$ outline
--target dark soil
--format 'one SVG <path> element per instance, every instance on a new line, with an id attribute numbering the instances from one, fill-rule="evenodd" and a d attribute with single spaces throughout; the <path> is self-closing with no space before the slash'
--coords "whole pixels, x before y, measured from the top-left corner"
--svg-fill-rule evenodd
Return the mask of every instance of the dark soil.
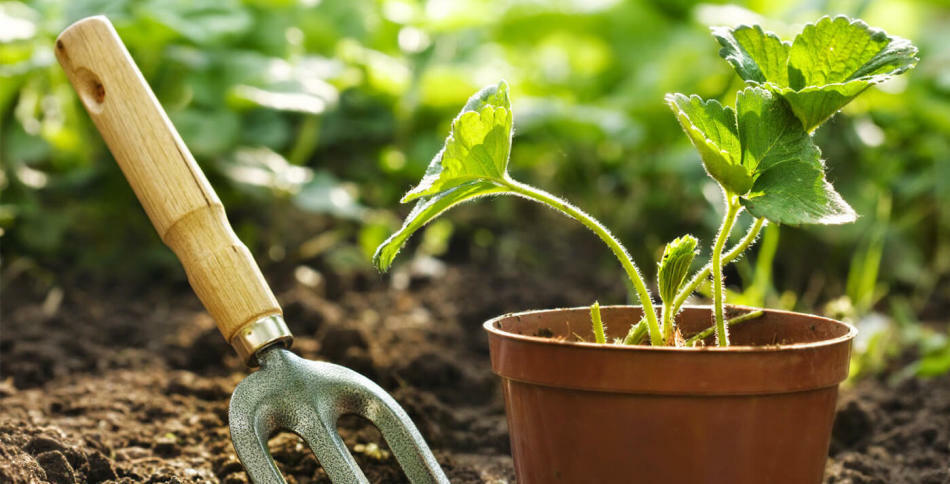
<path id="1" fill-rule="evenodd" d="M 228 397 L 246 373 L 187 287 L 156 284 L 150 290 L 86 288 L 79 284 L 65 291 L 41 289 L 23 276 L 4 285 L 0 342 L 0 483 L 148 482 L 248 482 L 231 446 L 227 426 Z M 515 310 L 588 304 L 597 295 L 606 300 L 604 288 L 579 276 L 568 283 L 558 278 L 493 275 L 471 268 L 402 274 L 393 285 L 374 279 L 335 280 L 331 296 L 320 282 L 313 287 L 285 280 L 278 294 L 296 338 L 294 350 L 306 358 L 337 362 L 367 375 L 392 393 L 412 417 L 453 482 L 514 482 L 499 384 L 490 372 L 486 341 L 479 324 L 489 317 Z M 950 377 L 931 380 L 905 380 L 894 387 L 875 379 L 843 390 L 828 469 L 828 483 L 950 483 Z M 405 479 L 375 428 L 355 416 L 341 419 L 340 433 L 372 482 L 401 482 Z M 329 482 L 317 462 L 297 436 L 285 432 L 270 440 L 273 455 L 290 482 Z"/>
<path id="2" fill-rule="evenodd" d="M 950 374 L 939 378 L 926 380 L 910 378 L 894 384 L 887 384 L 880 380 L 863 381 L 843 391 L 835 421 L 826 483 L 880 484 L 910 483 L 933 484 L 950 484 Z"/>

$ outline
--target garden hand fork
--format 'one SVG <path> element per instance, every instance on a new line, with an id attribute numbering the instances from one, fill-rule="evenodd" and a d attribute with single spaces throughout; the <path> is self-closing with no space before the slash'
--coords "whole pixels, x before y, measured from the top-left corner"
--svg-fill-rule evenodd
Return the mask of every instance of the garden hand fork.
<path id="1" fill-rule="evenodd" d="M 371 420 L 379 429 L 410 480 L 415 483 L 445 483 L 449 482 L 417 429 L 394 399 L 372 381 L 339 365 L 303 360 L 288 350 L 292 337 L 276 300 L 249 251 L 233 232 L 221 203 L 155 97 L 110 22 L 103 16 L 82 19 L 65 30 L 56 41 L 56 56 L 163 241 L 173 250 L 185 268 L 190 284 L 216 323 L 218 328 L 247 365 L 261 368 L 240 382 L 232 395 L 229 413 L 230 429 L 234 447 L 253 482 L 260 483 L 285 482 L 270 454 L 266 440 L 280 428 L 298 433 L 310 446 L 333 482 L 368 482 L 336 431 L 337 418 L 344 414 L 359 414 Z"/>

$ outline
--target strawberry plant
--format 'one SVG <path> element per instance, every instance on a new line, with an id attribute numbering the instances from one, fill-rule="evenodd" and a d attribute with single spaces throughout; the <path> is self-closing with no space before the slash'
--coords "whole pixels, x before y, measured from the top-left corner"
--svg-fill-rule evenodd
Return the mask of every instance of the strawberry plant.
<path id="1" fill-rule="evenodd" d="M 697 343 L 704 332 L 685 340 L 675 329 L 675 315 L 698 285 L 712 276 L 714 332 L 718 346 L 728 346 L 728 323 L 724 317 L 723 266 L 738 257 L 753 243 L 764 224 L 840 224 L 855 221 L 856 214 L 827 180 L 825 163 L 811 133 L 861 92 L 915 66 L 917 49 L 908 41 L 843 16 L 826 17 L 806 26 L 790 43 L 756 25 L 711 30 L 721 46 L 720 54 L 748 85 L 737 93 L 734 106 L 683 94 L 668 94 L 665 101 L 699 154 L 705 170 L 721 187 L 725 207 L 723 221 L 712 245 L 711 261 L 687 280 L 688 272 L 697 252 L 698 240 L 690 234 L 668 243 L 658 264 L 658 286 L 661 305 L 658 316 L 649 288 L 625 247 L 597 220 L 569 202 L 543 190 L 514 180 L 507 172 L 513 132 L 513 117 L 506 82 L 485 88 L 471 98 L 453 122 L 442 150 L 433 158 L 421 182 L 402 198 L 402 202 L 417 202 L 400 229 L 378 248 L 373 261 L 382 270 L 387 270 L 406 240 L 417 230 L 453 206 L 488 195 L 514 195 L 541 203 L 585 225 L 609 247 L 624 269 L 643 306 L 644 319 L 633 325 L 620 343 L 638 344 L 647 336 L 651 345 L 680 345 Z M 739 243 L 727 251 L 725 246 L 741 211 L 748 211 L 755 219 Z M 606 342 L 597 303 L 590 308 L 596 342 Z M 734 324 L 754 316 L 750 314 L 732 320 Z"/>

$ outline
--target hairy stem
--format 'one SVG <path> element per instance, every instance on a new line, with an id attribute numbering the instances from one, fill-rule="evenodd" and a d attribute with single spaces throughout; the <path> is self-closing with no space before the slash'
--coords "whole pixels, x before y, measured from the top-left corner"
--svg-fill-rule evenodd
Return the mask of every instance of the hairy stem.
<path id="1" fill-rule="evenodd" d="M 647 321 L 651 344 L 656 345 L 663 345 L 663 339 L 659 326 L 651 295 L 637 267 L 624 247 L 601 223 L 580 209 L 560 198 L 543 190 L 508 179 L 505 184 L 512 193 L 541 203 L 557 210 L 571 218 L 580 222 L 596 234 L 610 249 L 621 264 L 634 287 L 640 300 Z"/>
<path id="2" fill-rule="evenodd" d="M 590 307 L 590 312 L 592 323 L 593 333 L 595 338 L 595 342 L 599 344 L 605 344 L 606 342 L 605 331 L 600 310 L 599 302 L 595 301 Z"/>
<path id="3" fill-rule="evenodd" d="M 664 340 L 666 345 L 674 345 L 673 336 L 673 317 L 672 307 L 664 301 L 661 307 L 661 313 L 663 334 Z"/>
<path id="4" fill-rule="evenodd" d="M 641 319 L 638 323 L 632 325 L 622 341 L 622 344 L 627 345 L 634 345 L 639 344 L 647 332 L 646 327 L 645 320 Z"/>
<path id="5" fill-rule="evenodd" d="M 731 327 L 740 323 L 761 317 L 764 313 L 762 310 L 756 310 L 725 321 L 727 326 Z M 685 341 L 684 346 L 693 346 L 698 342 L 703 340 L 712 334 L 713 334 L 716 329 L 714 325 L 692 336 Z"/>
<path id="6" fill-rule="evenodd" d="M 727 194 L 726 201 L 727 209 L 713 248 L 711 264 L 712 264 L 713 290 L 713 304 L 717 344 L 721 347 L 729 346 L 727 329 L 724 318 L 724 282 L 722 276 L 722 252 L 742 205 L 734 195 Z"/>
<path id="7" fill-rule="evenodd" d="M 739 243 L 722 256 L 722 263 L 726 264 L 734 260 L 747 250 L 757 238 L 761 230 L 767 222 L 764 218 L 757 218 Z M 696 290 L 697 286 L 709 277 L 712 269 L 712 263 L 708 263 L 691 278 L 688 283 L 683 286 L 677 294 L 672 305 L 672 314 L 677 314 L 688 297 Z"/>

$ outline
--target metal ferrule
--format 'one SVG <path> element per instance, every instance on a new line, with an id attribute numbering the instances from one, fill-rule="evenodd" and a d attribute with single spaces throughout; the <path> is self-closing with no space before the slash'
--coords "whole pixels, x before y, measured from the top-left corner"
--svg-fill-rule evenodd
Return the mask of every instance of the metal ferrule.
<path id="1" fill-rule="evenodd" d="M 259 366 L 256 355 L 262 350 L 274 345 L 279 345 L 289 348 L 293 337 L 282 316 L 278 315 L 271 315 L 259 319 L 241 328 L 232 338 L 230 343 L 242 360 L 250 367 L 255 367 Z"/>

